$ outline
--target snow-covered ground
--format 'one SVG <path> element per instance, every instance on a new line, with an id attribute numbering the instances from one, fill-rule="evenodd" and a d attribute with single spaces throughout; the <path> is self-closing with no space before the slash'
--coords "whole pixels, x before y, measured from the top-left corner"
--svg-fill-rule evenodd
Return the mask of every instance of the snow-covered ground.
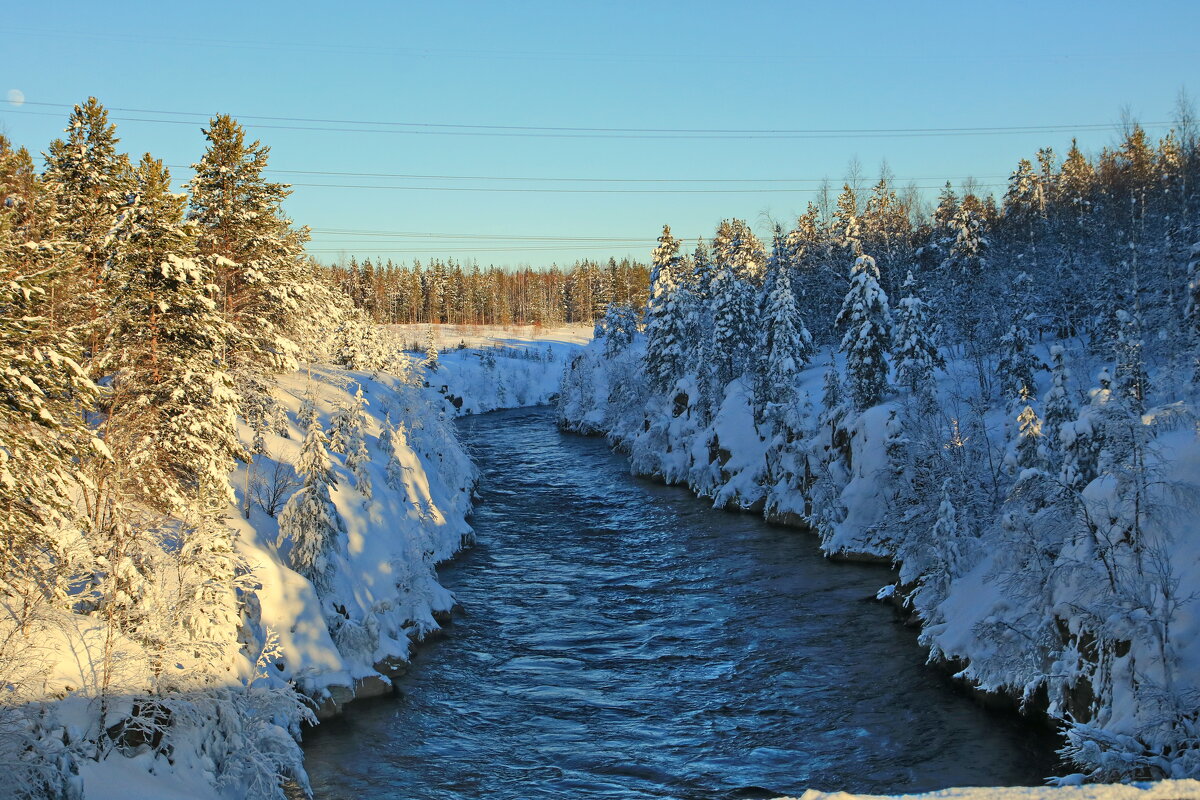
<path id="1" fill-rule="evenodd" d="M 551 327 L 524 325 L 496 326 L 483 325 L 419 324 L 390 325 L 386 326 L 401 342 L 416 349 L 424 350 L 431 333 L 439 350 L 446 351 L 462 346 L 471 348 L 501 346 L 508 346 L 524 349 L 543 347 L 547 345 L 584 345 L 592 339 L 594 325 L 581 323 Z"/>
<path id="2" fill-rule="evenodd" d="M 137 714 L 138 696 L 149 689 L 147 673 L 136 666 L 146 658 L 131 641 L 111 642 L 95 624 L 37 632 L 46 658 L 41 696 L 65 698 L 47 706 L 36 723 L 58 755 L 60 770 L 73 775 L 63 796 L 75 799 L 168 800 L 270 796 L 271 785 L 248 789 L 245 776 L 288 772 L 303 784 L 293 736 L 313 714 L 290 696 L 289 685 L 301 693 L 318 719 L 340 712 L 348 700 L 391 692 L 391 680 L 404 672 L 415 644 L 435 630 L 454 605 L 454 597 L 439 584 L 435 567 L 474 540 L 468 520 L 476 471 L 455 433 L 452 416 L 549 402 L 557 391 L 563 363 L 587 336 L 577 329 L 559 331 L 473 330 L 474 348 L 448 349 L 430 370 L 422 357 L 390 356 L 392 374 L 313 365 L 272 380 L 262 426 L 240 425 L 239 436 L 254 458 L 230 476 L 237 497 L 225 514 L 246 571 L 240 592 L 245 613 L 238 647 L 230 648 L 225 683 L 171 701 L 170 759 L 144 745 L 77 757 L 61 745 L 105 702 L 109 716 Z M 296 467 L 311 419 L 331 440 L 329 497 L 344 527 L 332 554 L 333 578 L 323 596 L 297 569 L 292 552 L 298 543 L 280 533 L 280 513 L 301 482 Z M 335 442 L 358 408 L 366 459 L 357 470 Z M 102 651 L 121 665 L 121 698 L 110 683 L 104 702 L 96 700 L 95 660 Z M 243 729 L 212 737 L 212 727 L 233 723 Z M 224 713 L 246 715 L 221 722 Z"/>
<path id="3" fill-rule="evenodd" d="M 890 800 L 978 800 L 1192 800 L 1200 797 L 1200 780 L 1169 780 L 1154 783 L 1138 784 L 1097 784 L 1063 787 L 988 787 L 954 788 L 917 795 L 894 795 L 886 796 L 853 794 L 834 792 L 807 791 L 799 798 L 782 798 L 778 800 L 882 800 L 886 797 Z"/>

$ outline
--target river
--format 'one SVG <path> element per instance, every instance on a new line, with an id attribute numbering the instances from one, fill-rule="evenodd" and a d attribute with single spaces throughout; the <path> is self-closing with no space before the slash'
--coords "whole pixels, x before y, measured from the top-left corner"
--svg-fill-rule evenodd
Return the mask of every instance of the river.
<path id="1" fill-rule="evenodd" d="M 631 477 L 624 457 L 610 452 L 603 441 L 559 434 L 547 408 L 464 417 L 459 431 L 483 471 L 475 518 L 479 544 L 439 571 L 463 607 L 444 637 L 423 645 L 394 697 L 352 704 L 345 715 L 308 734 L 304 749 L 316 796 L 322 800 L 484 798 L 491 800 L 561 798 L 752 798 L 817 789 L 879 792 L 924 791 L 955 785 L 1037 784 L 1055 769 L 1051 736 L 1014 716 L 984 709 L 927 666 L 913 631 L 894 621 L 892 610 L 868 600 L 892 575 L 884 567 L 828 562 L 810 534 L 765 524 L 757 515 L 720 513 L 686 491 Z"/>

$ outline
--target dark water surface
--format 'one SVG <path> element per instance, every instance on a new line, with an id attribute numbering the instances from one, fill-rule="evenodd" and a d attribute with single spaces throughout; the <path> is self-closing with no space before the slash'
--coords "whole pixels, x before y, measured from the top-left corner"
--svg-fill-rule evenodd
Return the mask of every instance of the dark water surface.
<path id="1" fill-rule="evenodd" d="M 539 408 L 465 418 L 459 428 L 484 473 L 474 522 L 480 543 L 439 573 L 465 609 L 441 639 L 422 646 L 396 697 L 362 702 L 307 736 L 307 763 L 318 798 L 732 798 L 798 794 L 806 788 L 883 792 L 920 791 L 955 785 L 1036 784 L 1054 769 L 1050 738 L 1010 716 L 983 710 L 927 666 L 913 632 L 894 622 L 889 609 L 865 600 L 892 577 L 883 567 L 831 563 L 821 557 L 811 534 L 767 525 L 755 516 L 716 512 L 686 491 L 632 478 L 624 458 L 611 453 L 602 440 L 559 435 L 549 410 Z"/>

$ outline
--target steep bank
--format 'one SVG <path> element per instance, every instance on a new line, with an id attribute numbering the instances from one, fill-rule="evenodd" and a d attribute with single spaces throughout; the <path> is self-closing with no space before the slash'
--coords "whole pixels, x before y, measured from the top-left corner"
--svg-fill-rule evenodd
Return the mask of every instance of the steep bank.
<path id="1" fill-rule="evenodd" d="M 825 350 L 798 374 L 792 420 L 782 428 L 763 419 L 749 377 L 732 380 L 717 397 L 705 398 L 702 381 L 688 373 L 665 391 L 651 391 L 644 377 L 644 340 L 639 336 L 623 347 L 597 341 L 568 365 L 559 402 L 559 423 L 565 430 L 602 435 L 629 456 L 632 472 L 688 487 L 718 507 L 748 510 L 817 531 L 822 551 L 830 557 L 894 562 L 901 581 L 882 590 L 923 625 L 919 638 L 936 661 L 982 692 L 1005 696 L 1027 707 L 1042 709 L 1065 728 L 1070 756 L 1095 778 L 1189 775 L 1195 772 L 1194 706 L 1200 645 L 1194 603 L 1186 587 L 1200 582 L 1193 512 L 1200 482 L 1200 451 L 1185 403 L 1152 410 L 1140 419 L 1119 415 L 1105 388 L 1092 392 L 1072 430 L 1107 437 L 1102 462 L 1108 470 L 1077 493 L 1057 490 L 1045 473 L 1015 468 L 1012 419 L 1004 408 L 970 403 L 961 388 L 972 383 L 974 365 L 951 358 L 939 380 L 933 409 L 894 389 L 881 404 L 859 411 L 830 391 L 828 363 L 840 373 L 845 366 Z M 942 464 L 961 481 L 944 490 L 929 464 Z M 1121 466 L 1129 458 L 1141 459 L 1150 481 Z"/>

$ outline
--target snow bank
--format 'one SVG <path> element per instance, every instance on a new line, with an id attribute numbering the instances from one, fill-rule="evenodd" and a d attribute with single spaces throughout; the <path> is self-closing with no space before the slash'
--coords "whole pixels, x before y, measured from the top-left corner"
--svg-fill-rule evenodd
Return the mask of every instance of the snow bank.
<path id="1" fill-rule="evenodd" d="M 882 800 L 886 797 L 895 800 L 905 799 L 948 800 L 1181 800 L 1200 797 L 1200 780 L 1169 780 L 1154 783 L 1089 785 L 1051 788 L 1045 787 L 991 787 L 953 788 L 916 795 L 865 795 L 836 792 L 829 793 L 812 790 L 807 791 L 799 798 L 781 798 L 777 800 Z"/>
<path id="2" fill-rule="evenodd" d="M 405 672 L 415 644 L 440 628 L 454 605 L 454 598 L 438 581 L 435 567 L 474 540 L 468 520 L 476 470 L 457 438 L 452 416 L 548 402 L 557 392 L 561 365 L 583 336 L 570 330 L 558 338 L 519 338 L 516 331 L 476 331 L 477 348 L 446 351 L 435 369 L 393 351 L 387 360 L 394 375 L 315 364 L 259 386 L 259 425 L 240 424 L 239 437 L 253 458 L 230 476 L 236 497 L 225 515 L 243 569 L 238 592 L 245 613 L 238 640 L 225 649 L 228 664 L 216 664 L 217 681 L 155 695 L 137 642 L 108 635 L 102 623 L 81 614 L 30 633 L 40 659 L 23 689 L 33 698 L 61 698 L 34 704 L 0 723 L 25 729 L 45 744 L 37 763 L 52 762 L 65 783 L 47 790 L 65 798 L 163 798 L 167 800 L 278 796 L 278 775 L 288 775 L 302 788 L 306 782 L 295 741 L 302 723 L 338 713 L 349 700 L 391 692 L 393 679 Z M 280 512 L 300 485 L 296 464 L 309 426 L 315 423 L 330 435 L 330 500 L 344 526 L 330 554 L 333 565 L 331 585 L 320 593 L 292 561 L 293 540 L 280 534 Z M 355 469 L 336 443 L 351 416 L 358 418 L 367 458 Z M 103 751 L 75 752 L 71 747 L 102 718 L 120 744 Z M 135 732 L 140 720 L 169 731 L 166 750 Z M 189 655 L 178 653 L 179 664 L 166 664 L 166 680 L 188 674 Z M 101 659 L 112 663 L 102 677 L 96 671 Z"/>
<path id="3" fill-rule="evenodd" d="M 408 659 L 413 641 L 438 628 L 435 617 L 450 611 L 454 599 L 438 582 L 433 568 L 470 541 L 473 533 L 466 521 L 475 471 L 432 397 L 396 378 L 322 367 L 282 376 L 273 394 L 287 415 L 286 426 L 267 432 L 252 464 L 239 467 L 233 478 L 239 501 L 228 523 L 237 529 L 239 550 L 254 570 L 257 624 L 278 634 L 283 655 L 274 663 L 280 677 L 294 682 L 304 693 L 321 701 L 320 713 L 330 713 L 353 695 L 382 690 Z M 288 541 L 279 541 L 279 521 L 259 498 L 277 484 L 296 480 L 291 470 L 305 436 L 298 419 L 302 404 L 309 403 L 324 430 L 333 430 L 339 410 L 349 407 L 360 388 L 366 401 L 364 433 L 371 458 L 367 468 L 373 490 L 370 499 L 359 491 L 343 455 L 330 453 L 336 480 L 330 495 L 346 527 L 344 547 L 339 555 L 333 592 L 362 636 L 339 643 L 333 642 L 312 584 L 287 566 Z M 391 482 L 381 440 L 386 418 L 405 427 L 395 456 L 400 480 Z M 252 431 L 242 430 L 247 445 L 252 444 Z"/>
<path id="4" fill-rule="evenodd" d="M 1180 402 L 1133 416 L 1103 388 L 1084 394 L 1087 384 L 1067 386 L 1070 394 L 1091 399 L 1062 430 L 1098 440 L 1092 474 L 1074 489 L 1054 462 L 1070 466 L 1059 442 L 1040 444 L 1033 467 L 1017 465 L 1015 412 L 976 393 L 973 363 L 951 359 L 924 400 L 892 389 L 881 403 L 858 412 L 825 376 L 845 370 L 840 358 L 826 350 L 817 354 L 797 378 L 799 423 L 784 436 L 756 411 L 750 376 L 732 380 L 719 398 L 705 398 L 701 376 L 686 374 L 665 392 L 651 392 L 643 375 L 645 340 L 640 336 L 618 347 L 599 339 L 567 364 L 558 405 L 559 425 L 567 430 L 605 436 L 629 455 L 632 472 L 687 486 L 719 507 L 760 511 L 770 518 L 816 531 L 823 551 L 832 557 L 890 562 L 899 568 L 901 581 L 881 592 L 919 619 L 931 660 L 953 665 L 957 677 L 984 691 L 1006 695 L 1022 706 L 1044 710 L 1063 725 L 1067 754 L 1091 780 L 1109 781 L 1142 777 L 1183 778 L 1200 774 L 1200 726 L 1196 712 L 1200 686 L 1200 603 L 1200 443 L 1192 407 Z M 1102 364 L 1083 362 L 1080 374 L 1097 374 Z M 1042 375 L 1035 396 L 1046 395 L 1051 380 Z"/>

